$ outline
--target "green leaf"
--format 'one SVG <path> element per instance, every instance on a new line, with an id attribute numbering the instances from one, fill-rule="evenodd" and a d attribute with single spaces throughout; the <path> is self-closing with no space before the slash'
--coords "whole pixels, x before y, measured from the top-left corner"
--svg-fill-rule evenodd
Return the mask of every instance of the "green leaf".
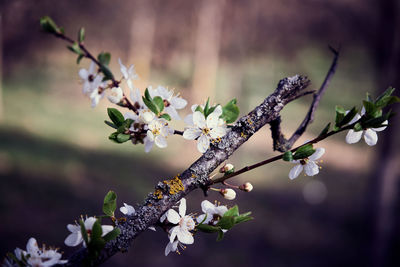
<path id="1" fill-rule="evenodd" d="M 114 79 L 114 77 L 112 73 L 109 68 L 105 65 L 101 65 L 100 70 L 104 75 L 104 77 L 102 81 L 105 81 Z"/>
<path id="2" fill-rule="evenodd" d="M 383 108 L 389 105 L 400 102 L 400 98 L 396 96 L 392 96 L 393 91 L 394 93 L 395 88 L 389 87 L 384 93 L 379 96 L 375 102 L 376 107 L 381 108 Z"/>
<path id="3" fill-rule="evenodd" d="M 142 97 L 143 101 L 148 108 L 154 113 L 157 115 L 158 115 L 158 111 L 156 106 L 155 105 L 152 101 L 147 99 L 148 98 Z"/>
<path id="4" fill-rule="evenodd" d="M 120 143 L 117 141 L 117 135 L 120 133 L 117 132 L 113 132 L 115 133 L 110 134 L 108 138 L 110 138 L 108 139 L 116 143 Z"/>
<path id="5" fill-rule="evenodd" d="M 353 131 L 359 131 L 363 130 L 363 128 L 361 124 L 362 123 L 357 123 L 355 124 L 353 129 L 355 130 Z"/>
<path id="6" fill-rule="evenodd" d="M 102 234 L 102 229 L 100 221 L 97 219 L 93 225 L 91 235 L 91 242 L 101 238 Z"/>
<path id="7" fill-rule="evenodd" d="M 129 141 L 131 136 L 128 134 L 118 133 L 117 137 L 117 141 L 120 143 L 123 143 Z"/>
<path id="8" fill-rule="evenodd" d="M 293 159 L 293 155 L 291 151 L 288 151 L 284 153 L 283 156 L 283 160 L 286 161 L 292 161 Z"/>
<path id="9" fill-rule="evenodd" d="M 203 232 L 208 233 L 212 233 L 217 232 L 221 230 L 221 228 L 216 226 L 212 226 L 207 224 L 200 224 L 196 226 L 197 229 Z"/>
<path id="10" fill-rule="evenodd" d="M 331 123 L 328 123 L 324 128 L 319 135 L 320 136 L 322 136 L 328 133 L 331 125 Z"/>
<path id="11" fill-rule="evenodd" d="M 76 63 L 79 64 L 80 64 L 80 62 L 84 57 L 84 55 L 82 54 L 80 54 L 77 59 Z"/>
<path id="12" fill-rule="evenodd" d="M 224 231 L 223 233 L 222 228 L 219 232 L 218 230 L 218 235 L 216 241 L 218 242 L 222 240 L 224 236 Z"/>
<path id="13" fill-rule="evenodd" d="M 235 218 L 235 224 L 237 224 L 249 221 L 255 218 L 252 217 L 248 215 L 251 215 L 251 212 L 247 212 L 247 213 L 242 214 L 236 217 Z"/>
<path id="14" fill-rule="evenodd" d="M 383 123 L 387 120 L 392 116 L 392 112 L 389 112 L 384 115 L 376 118 L 372 118 L 367 120 L 362 123 L 362 125 L 364 129 L 369 128 L 377 128 L 385 126 L 388 126 L 386 125 L 382 125 L 382 123 Z"/>
<path id="15" fill-rule="evenodd" d="M 86 245 L 89 244 L 88 236 L 87 231 L 85 227 L 84 222 L 85 221 L 81 220 L 79 221 L 81 230 L 82 237 Z"/>
<path id="16" fill-rule="evenodd" d="M 293 154 L 293 159 L 295 160 L 307 158 L 312 155 L 315 151 L 312 144 L 307 144 L 297 149 L 294 155 Z"/>
<path id="17" fill-rule="evenodd" d="M 335 126 L 340 127 L 342 121 L 345 116 L 345 112 L 346 112 L 342 107 L 338 106 L 335 107 L 336 111 Z"/>
<path id="18" fill-rule="evenodd" d="M 340 127 L 347 124 L 356 116 L 358 111 L 356 107 L 353 107 L 344 117 L 338 126 Z"/>
<path id="19" fill-rule="evenodd" d="M 40 24 L 42 28 L 45 32 L 52 33 L 59 33 L 59 34 L 63 33 L 62 31 L 56 24 L 49 16 L 45 16 L 41 18 L 40 19 Z"/>
<path id="20" fill-rule="evenodd" d="M 82 29 L 81 27 L 78 33 L 78 39 L 79 43 L 82 43 L 84 41 L 85 37 L 85 30 L 82 26 Z"/>
<path id="21" fill-rule="evenodd" d="M 224 215 L 218 222 L 216 226 L 218 226 L 222 228 L 222 229 L 226 229 L 228 230 L 232 228 L 235 224 L 235 217 L 233 216 L 226 216 Z"/>
<path id="22" fill-rule="evenodd" d="M 382 115 L 382 113 L 381 109 L 377 107 L 374 103 L 367 101 L 363 101 L 363 105 L 365 109 L 366 113 L 366 117 L 369 118 L 374 118 L 378 117 Z"/>
<path id="23" fill-rule="evenodd" d="M 210 114 L 209 111 L 209 96 L 204 107 L 204 114 L 206 118 L 208 118 L 206 117 Z"/>
<path id="24" fill-rule="evenodd" d="M 114 108 L 108 108 L 107 111 L 109 117 L 114 124 L 118 127 L 122 126 L 125 120 L 124 117 L 120 111 Z"/>
<path id="25" fill-rule="evenodd" d="M 78 43 L 76 42 L 75 42 L 71 45 L 67 46 L 68 49 L 73 52 L 79 55 L 83 55 L 84 54 L 81 50 Z"/>
<path id="26" fill-rule="evenodd" d="M 224 213 L 223 217 L 228 216 L 228 217 L 233 216 L 239 216 L 239 209 L 237 205 L 235 205 L 235 206 L 231 208 L 226 212 Z"/>
<path id="27" fill-rule="evenodd" d="M 116 203 L 117 196 L 115 192 L 113 191 L 109 191 L 106 195 L 104 199 L 103 206 L 103 210 L 104 214 L 110 216 L 110 217 L 114 216 L 114 212 L 115 212 L 117 206 Z"/>
<path id="28" fill-rule="evenodd" d="M 147 100 L 152 101 L 152 97 L 150 95 L 148 88 L 146 88 L 144 94 L 144 96 Z"/>
<path id="29" fill-rule="evenodd" d="M 204 112 L 200 105 L 198 105 L 195 110 L 196 111 L 198 111 L 202 113 L 203 115 L 204 113 Z"/>
<path id="30" fill-rule="evenodd" d="M 164 107 L 164 103 L 163 99 L 159 96 L 157 96 L 153 98 L 153 102 L 157 108 L 157 111 L 159 111 L 155 114 L 158 114 L 163 111 Z"/>
<path id="31" fill-rule="evenodd" d="M 366 101 L 371 102 L 373 102 L 373 100 L 370 94 L 367 92 L 366 95 Z"/>
<path id="32" fill-rule="evenodd" d="M 222 108 L 223 112 L 221 116 L 221 118 L 225 120 L 227 124 L 232 123 L 238 118 L 240 112 L 238 106 L 235 104 L 237 103 L 236 99 L 233 99 L 229 102 Z"/>
<path id="33" fill-rule="evenodd" d="M 121 232 L 120 229 L 115 227 L 114 229 L 105 235 L 104 236 L 103 238 L 105 242 L 108 242 L 117 238 L 117 237 L 120 233 Z"/>
<path id="34" fill-rule="evenodd" d="M 7 258 L 11 259 L 13 262 L 17 263 L 18 266 L 26 266 L 25 264 L 21 263 L 21 261 L 17 259 L 16 255 L 12 254 L 14 253 L 7 252 L 6 254 Z M 21 250 L 21 255 L 17 255 L 22 259 L 23 258 L 23 254 Z M 3 265 L 4 266 L 9 266 L 4 263 L 3 264 Z"/>
<path id="35" fill-rule="evenodd" d="M 99 53 L 97 57 L 98 60 L 102 65 L 107 66 L 109 65 L 111 58 L 111 54 L 107 52 L 101 52 L 103 53 Z"/>
<path id="36" fill-rule="evenodd" d="M 109 121 L 105 120 L 104 123 L 113 128 L 116 129 L 118 128 L 115 124 Z"/>
<path id="37" fill-rule="evenodd" d="M 165 113 L 166 114 L 163 114 L 159 117 L 162 118 L 163 118 L 167 120 L 167 121 L 171 121 L 171 119 L 170 115 Z"/>

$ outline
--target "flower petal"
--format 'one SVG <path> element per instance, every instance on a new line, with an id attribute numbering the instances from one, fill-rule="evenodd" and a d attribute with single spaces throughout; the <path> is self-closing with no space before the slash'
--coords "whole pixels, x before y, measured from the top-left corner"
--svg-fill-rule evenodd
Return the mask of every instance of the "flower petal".
<path id="1" fill-rule="evenodd" d="M 179 231 L 180 226 L 179 228 L 179 226 L 176 226 L 170 229 L 170 242 L 174 242 L 175 239 Z"/>
<path id="2" fill-rule="evenodd" d="M 197 127 L 202 129 L 206 127 L 206 121 L 204 116 L 205 115 L 198 111 L 197 111 L 193 113 L 193 122 L 196 127 L 197 125 Z"/>
<path id="3" fill-rule="evenodd" d="M 170 102 L 172 106 L 176 109 L 182 109 L 187 105 L 187 101 L 184 99 L 180 97 L 172 97 L 171 101 Z"/>
<path id="4" fill-rule="evenodd" d="M 289 174 L 289 178 L 292 180 L 298 177 L 298 175 L 302 172 L 303 168 L 303 165 L 299 164 L 295 165 L 290 171 Z"/>
<path id="5" fill-rule="evenodd" d="M 184 131 L 183 136 L 184 139 L 190 140 L 194 140 L 200 136 L 202 132 L 200 129 L 192 127 L 193 128 L 188 128 Z"/>
<path id="6" fill-rule="evenodd" d="M 64 242 L 66 246 L 71 246 L 71 247 L 79 245 L 83 240 L 81 233 L 82 232 L 74 232 L 67 236 L 67 237 Z"/>
<path id="7" fill-rule="evenodd" d="M 377 141 L 378 141 L 378 137 L 376 132 L 375 131 L 371 129 L 368 129 L 364 131 L 364 139 L 367 144 L 367 145 L 372 146 L 376 145 Z"/>
<path id="8" fill-rule="evenodd" d="M 180 200 L 179 211 L 179 215 L 182 217 L 184 217 L 186 213 L 186 200 L 187 199 L 183 198 Z"/>
<path id="9" fill-rule="evenodd" d="M 102 227 L 102 236 L 103 236 L 110 232 L 114 229 L 114 227 L 110 225 L 104 225 L 100 226 Z"/>
<path id="10" fill-rule="evenodd" d="M 85 68 L 84 70 L 83 68 L 79 70 L 79 73 L 78 73 L 81 78 L 81 79 L 86 80 L 88 80 L 89 74 L 89 73 Z"/>
<path id="11" fill-rule="evenodd" d="M 170 115 L 172 119 L 177 120 L 181 120 L 180 116 L 179 115 L 175 108 L 171 105 L 169 106 L 164 108 L 164 112 Z"/>
<path id="12" fill-rule="evenodd" d="M 145 152 L 147 153 L 150 152 L 153 146 L 154 142 L 148 138 L 148 137 L 147 135 L 144 139 Z"/>
<path id="13" fill-rule="evenodd" d="M 167 147 L 167 143 L 166 138 L 160 135 L 157 135 L 155 138 L 155 143 L 158 147 L 163 148 Z"/>
<path id="14" fill-rule="evenodd" d="M 217 112 L 216 113 L 214 109 L 214 112 L 209 115 L 208 115 L 206 123 L 208 128 L 211 129 L 216 128 L 214 127 L 218 127 L 219 120 L 219 116 Z"/>
<path id="15" fill-rule="evenodd" d="M 318 159 L 325 153 L 325 149 L 323 148 L 317 148 L 315 152 L 310 156 L 309 157 L 310 160 L 314 161 Z"/>
<path id="16" fill-rule="evenodd" d="M 349 131 L 346 136 L 346 143 L 351 144 L 356 143 L 361 139 L 363 131 L 357 131 L 357 132 L 353 130 L 349 130 Z"/>
<path id="17" fill-rule="evenodd" d="M 355 115 L 355 117 L 347 124 L 352 124 L 358 121 L 361 117 L 358 113 Z M 348 109 L 345 114 L 347 115 L 349 111 Z"/>
<path id="18" fill-rule="evenodd" d="M 192 244 L 194 243 L 194 239 L 192 235 L 189 231 L 180 228 L 178 232 L 177 233 L 177 237 L 180 242 L 184 244 Z"/>
<path id="19" fill-rule="evenodd" d="M 84 221 L 84 225 L 86 230 L 91 230 L 93 226 L 93 225 L 96 221 L 96 218 L 94 217 L 90 217 L 88 218 Z"/>
<path id="20" fill-rule="evenodd" d="M 226 133 L 226 128 L 222 127 L 218 127 L 211 129 L 209 133 L 212 139 L 213 137 L 214 139 L 220 137 L 224 136 Z"/>
<path id="21" fill-rule="evenodd" d="M 205 200 L 201 202 L 201 207 L 203 212 L 206 213 L 210 213 L 214 212 L 215 208 L 216 208 L 214 204 L 213 204 L 209 201 L 207 200 Z"/>
<path id="22" fill-rule="evenodd" d="M 190 125 L 190 126 L 194 126 L 193 119 L 193 114 L 191 114 L 187 115 L 184 119 L 184 123 Z"/>
<path id="23" fill-rule="evenodd" d="M 309 176 L 313 176 L 319 173 L 319 167 L 314 161 L 310 160 L 309 161 L 304 167 L 304 170 L 307 175 Z"/>
<path id="24" fill-rule="evenodd" d="M 382 126 L 384 127 L 375 128 L 373 128 L 371 129 L 377 132 L 385 130 L 387 126 Z M 388 120 L 386 120 L 381 124 L 385 125 L 388 125 Z"/>
<path id="25" fill-rule="evenodd" d="M 176 210 L 170 209 L 167 211 L 167 215 L 166 215 L 169 222 L 173 224 L 178 224 L 181 218 L 181 216 L 179 216 L 178 212 L 174 211 Z"/>
<path id="26" fill-rule="evenodd" d="M 209 147 L 210 141 L 208 137 L 206 135 L 202 134 L 199 138 L 197 143 L 197 147 L 198 149 L 201 153 L 205 153 Z"/>

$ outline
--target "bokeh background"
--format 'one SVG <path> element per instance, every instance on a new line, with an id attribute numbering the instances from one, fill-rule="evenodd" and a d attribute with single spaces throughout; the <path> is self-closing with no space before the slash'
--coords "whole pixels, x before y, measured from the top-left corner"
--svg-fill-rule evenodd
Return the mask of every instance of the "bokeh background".
<path id="1" fill-rule="evenodd" d="M 74 38 L 80 26 L 87 28 L 86 44 L 94 54 L 104 51 L 112 52 L 112 71 L 119 73 L 118 57 L 126 64 L 134 64 L 141 79 L 136 84 L 144 90 L 146 85 L 175 87 L 190 104 L 200 103 L 210 96 L 212 101 L 224 103 L 236 96 L 243 116 L 273 91 L 281 78 L 297 74 L 307 75 L 312 81 L 311 89 L 319 89 L 333 57 L 327 45 L 342 49 L 338 69 L 316 115 L 316 119 L 298 144 L 316 136 L 326 123 L 333 120 L 335 104 L 339 104 L 348 109 L 355 105 L 359 108 L 366 92 L 377 94 L 389 86 L 400 87 L 400 55 L 399 0 L 251 0 L 167 0 L 98 1 L 4 0 L 0 3 L 1 72 L 0 103 L 0 256 L 19 247 L 24 248 L 29 237 L 34 236 L 40 242 L 59 247 L 68 255 L 74 250 L 62 244 L 68 233 L 66 226 L 83 214 L 100 214 L 103 197 L 109 189 L 117 191 L 119 206 L 123 202 L 139 204 L 159 179 L 171 177 L 185 169 L 200 156 L 193 143 L 176 136 L 170 138 L 168 149 L 156 149 L 145 155 L 142 146 L 112 144 L 107 138 L 112 130 L 103 123 L 110 103 L 105 99 L 94 110 L 83 95 L 77 73 L 80 67 L 90 65 L 86 59 L 77 67 L 74 55 L 65 48 L 65 43 L 41 32 L 38 21 L 41 16 L 49 15 Z M 280 162 L 249 172 L 236 179 L 235 183 L 251 181 L 255 188 L 252 193 L 239 193 L 236 202 L 227 202 L 216 194 L 210 194 L 209 200 L 217 200 L 228 205 L 239 203 L 241 211 L 252 211 L 256 219 L 231 230 L 222 242 L 215 242 L 215 235 L 197 234 L 193 245 L 179 255 L 163 256 L 167 240 L 166 233 L 148 231 L 140 235 L 129 252 L 115 256 L 104 266 L 308 266 L 400 266 L 399 165 L 399 115 L 387 130 L 380 133 L 377 147 L 369 147 L 363 142 L 347 146 L 342 133 L 318 145 L 326 148 L 321 173 L 315 177 L 301 177 L 291 182 L 287 176 L 292 164 Z M 269 130 L 266 126 L 240 149 L 229 161 L 239 168 L 274 155 Z M 287 106 L 282 113 L 284 132 L 289 136 L 306 114 L 311 97 L 305 97 Z M 195 191 L 188 198 L 188 211 L 200 212 L 201 191 Z M 189 107 L 181 113 L 182 117 L 190 112 Z"/>

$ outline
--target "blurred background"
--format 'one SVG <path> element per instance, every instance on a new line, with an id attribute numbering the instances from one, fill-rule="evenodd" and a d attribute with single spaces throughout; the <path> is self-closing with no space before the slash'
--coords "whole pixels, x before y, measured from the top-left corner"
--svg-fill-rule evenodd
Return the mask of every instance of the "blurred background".
<path id="1" fill-rule="evenodd" d="M 200 156 L 195 144 L 177 136 L 169 138 L 167 150 L 155 148 L 147 155 L 142 146 L 112 144 L 107 137 L 113 131 L 102 122 L 106 119 L 106 108 L 112 106 L 105 98 L 95 110 L 90 107 L 89 99 L 82 95 L 78 69 L 90 65 L 85 59 L 79 67 L 75 63 L 76 57 L 66 49 L 64 42 L 41 32 L 38 21 L 41 16 L 49 15 L 74 39 L 80 26 L 86 27 L 86 45 L 95 54 L 105 50 L 112 53 L 111 69 L 119 75 L 118 57 L 126 64 L 134 64 L 141 79 L 136 83 L 143 91 L 146 85 L 162 85 L 173 88 L 189 101 L 188 107 L 180 113 L 182 117 L 190 112 L 189 105 L 202 102 L 210 95 L 212 102 L 225 103 L 236 96 L 243 116 L 274 90 L 280 79 L 297 74 L 307 75 L 312 81 L 311 89 L 318 89 L 331 63 L 333 56 L 327 45 L 342 49 L 338 69 L 316 115 L 316 119 L 298 144 L 315 137 L 326 124 L 334 119 L 334 108 L 337 103 L 348 109 L 355 105 L 360 107 L 366 92 L 377 94 L 389 86 L 400 87 L 400 60 L 399 1 L 395 0 L 252 0 L 168 0 L 96 1 L 4 0 L 0 2 L 1 75 L 0 100 L 0 256 L 19 247 L 24 248 L 29 237 L 34 236 L 39 242 L 59 247 L 68 255 L 74 250 L 62 244 L 68 233 L 66 225 L 83 215 L 100 214 L 104 195 L 111 189 L 118 193 L 118 203 L 140 204 L 158 180 L 172 177 L 185 169 Z M 180 255 L 164 256 L 164 249 L 168 241 L 165 233 L 148 231 L 138 236 L 129 252 L 114 257 L 103 266 L 278 266 L 400 266 L 399 139 L 400 120 L 398 115 L 392 119 L 390 128 L 379 134 L 378 146 L 368 147 L 362 140 L 359 144 L 348 145 L 344 142 L 345 134 L 340 134 L 318 144 L 327 149 L 320 174 L 315 177 L 302 177 L 290 182 L 287 175 L 293 164 L 280 162 L 249 172 L 233 181 L 239 184 L 250 180 L 256 188 L 250 193 L 239 193 L 236 202 L 227 202 L 216 194 L 210 194 L 208 199 L 232 206 L 238 202 L 241 211 L 252 211 L 255 220 L 233 228 L 222 242 L 215 242 L 216 235 L 196 234 L 195 242 Z M 239 168 L 274 155 L 269 129 L 265 127 L 239 149 L 229 161 Z M 287 106 L 282 113 L 284 132 L 289 136 L 303 119 L 311 99 L 309 95 Z M 188 198 L 188 211 L 199 212 L 203 192 L 195 191 Z M 175 128 L 182 129 L 183 124 L 176 124 Z"/>

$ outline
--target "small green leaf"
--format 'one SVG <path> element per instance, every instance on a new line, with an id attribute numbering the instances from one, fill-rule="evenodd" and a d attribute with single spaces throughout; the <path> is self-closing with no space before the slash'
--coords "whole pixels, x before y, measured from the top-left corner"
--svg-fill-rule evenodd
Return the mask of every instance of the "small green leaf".
<path id="1" fill-rule="evenodd" d="M 338 106 L 335 107 L 336 111 L 335 126 L 340 127 L 342 121 L 345 115 L 345 111 L 346 112 L 342 107 Z"/>
<path id="2" fill-rule="evenodd" d="M 157 115 L 158 115 L 158 111 L 156 106 L 155 105 L 152 101 L 147 99 L 148 98 L 142 97 L 143 101 L 148 108 L 154 113 Z"/>
<path id="3" fill-rule="evenodd" d="M 377 107 L 374 103 L 367 101 L 363 101 L 363 105 L 365 109 L 366 113 L 366 117 L 369 118 L 374 118 L 378 117 L 382 115 L 382 113 L 381 109 Z"/>
<path id="4" fill-rule="evenodd" d="M 204 107 L 204 114 L 206 118 L 208 118 L 206 117 L 210 114 L 209 111 L 209 96 Z"/>
<path id="5" fill-rule="evenodd" d="M 77 59 L 76 63 L 79 64 L 80 64 L 80 62 L 84 57 L 83 53 L 82 55 L 81 53 L 77 58 Z"/>
<path id="6" fill-rule="evenodd" d="M 221 230 L 221 228 L 216 226 L 212 226 L 207 224 L 200 224 L 196 226 L 197 229 L 203 232 L 208 233 L 212 233 L 217 232 Z"/>
<path id="7" fill-rule="evenodd" d="M 227 124 L 232 123 L 238 118 L 240 112 L 238 106 L 235 104 L 237 103 L 236 99 L 233 99 L 229 102 L 222 108 L 223 112 L 221 116 L 221 118 L 225 120 Z"/>
<path id="8" fill-rule="evenodd" d="M 98 60 L 102 65 L 107 66 L 109 65 L 111 58 L 111 54 L 107 52 L 101 52 L 103 53 L 99 53 L 97 57 Z"/>
<path id="9" fill-rule="evenodd" d="M 344 117 L 338 126 L 340 127 L 347 124 L 356 116 L 358 111 L 356 107 L 353 107 Z"/>
<path id="10" fill-rule="evenodd" d="M 171 121 L 171 118 L 169 114 L 164 113 L 164 114 L 161 115 L 160 118 L 163 118 L 167 120 L 167 121 Z"/>
<path id="11" fill-rule="evenodd" d="M 389 112 L 384 115 L 376 118 L 372 118 L 367 120 L 363 122 L 362 121 L 362 125 L 364 129 L 369 128 L 377 128 L 385 126 L 388 126 L 386 125 L 381 125 L 392 116 L 392 112 Z"/>
<path id="12" fill-rule="evenodd" d="M 239 209 L 237 205 L 235 205 L 235 206 L 231 208 L 226 212 L 224 213 L 223 217 L 228 216 L 228 217 L 233 216 L 239 216 Z"/>
<path id="13" fill-rule="evenodd" d="M 126 142 L 130 140 L 130 135 L 121 133 L 120 132 L 117 136 L 117 141 L 120 143 L 122 143 Z"/>
<path id="14" fill-rule="evenodd" d="M 103 206 L 103 213 L 111 217 L 114 216 L 114 213 L 116 209 L 116 202 L 117 196 L 115 192 L 113 191 L 109 191 L 106 195 L 104 199 Z"/>
<path id="15" fill-rule="evenodd" d="M 119 128 L 117 127 L 115 127 L 117 126 L 113 123 L 109 121 L 105 120 L 104 122 L 106 122 L 104 123 L 111 127 L 115 129 Z"/>
<path id="16" fill-rule="evenodd" d="M 283 156 L 283 160 L 286 161 L 292 161 L 293 159 L 293 155 L 291 151 L 288 151 L 284 153 Z"/>
<path id="17" fill-rule="evenodd" d="M 76 42 L 74 42 L 74 44 L 67 46 L 68 49 L 73 52 L 79 55 L 83 55 L 84 54 L 81 50 L 78 43 Z"/>
<path id="18" fill-rule="evenodd" d="M 114 79 L 114 77 L 112 73 L 108 67 L 107 66 L 102 64 L 100 68 L 100 70 L 104 75 L 104 77 L 102 81 L 105 81 Z"/>
<path id="19" fill-rule="evenodd" d="M 85 221 L 81 220 L 79 221 L 81 230 L 82 237 L 86 245 L 89 244 L 88 236 L 87 231 L 85 227 L 84 222 Z"/>
<path id="20" fill-rule="evenodd" d="M 110 134 L 108 138 L 110 138 L 108 139 L 116 143 L 120 143 L 117 141 L 117 135 L 120 133 L 117 132 L 113 132 L 115 133 Z"/>
<path id="21" fill-rule="evenodd" d="M 393 91 L 394 93 L 395 88 L 389 87 L 384 93 L 379 96 L 375 102 L 376 107 L 381 108 L 383 108 L 389 105 L 400 102 L 400 98 L 396 96 L 392 96 Z"/>
<path id="22" fill-rule="evenodd" d="M 93 225 L 91 235 L 91 241 L 94 241 L 101 238 L 102 234 L 102 229 L 100 221 L 97 219 Z"/>
<path id="23" fill-rule="evenodd" d="M 224 232 L 222 230 L 222 229 L 218 231 L 218 235 L 216 241 L 218 242 L 222 240 L 224 236 Z"/>
<path id="24" fill-rule="evenodd" d="M 233 216 L 225 216 L 225 213 L 224 215 L 218 222 L 216 226 L 218 226 L 222 228 L 223 229 L 229 230 L 230 229 L 235 225 L 235 217 Z"/>
<path id="25" fill-rule="evenodd" d="M 361 124 L 359 123 L 357 123 L 355 124 L 353 129 L 355 130 L 353 131 L 359 131 L 363 130 L 363 128 Z"/>
<path id="26" fill-rule="evenodd" d="M 247 212 L 243 214 L 238 215 L 240 216 L 235 217 L 235 224 L 237 224 L 249 221 L 255 218 L 252 217 L 248 215 L 251 215 L 251 212 Z"/>
<path id="27" fill-rule="evenodd" d="M 366 95 L 366 101 L 371 102 L 373 102 L 373 100 L 370 94 L 367 92 Z"/>
<path id="28" fill-rule="evenodd" d="M 84 41 L 85 37 L 85 30 L 82 26 L 82 29 L 81 27 L 78 33 L 78 39 L 79 43 L 82 43 Z"/>
<path id="29" fill-rule="evenodd" d="M 105 242 L 108 242 L 117 238 L 117 237 L 120 233 L 121 232 L 119 228 L 115 227 L 114 229 L 105 235 L 104 236 L 103 238 Z"/>
<path id="30" fill-rule="evenodd" d="M 43 16 L 45 17 L 40 18 L 40 24 L 42 28 L 45 32 L 52 33 L 62 33 L 62 31 L 60 29 L 52 19 L 48 16 Z"/>
<path id="31" fill-rule="evenodd" d="M 200 105 L 198 105 L 195 110 L 196 111 L 198 111 L 202 113 L 203 115 L 204 113 L 204 112 Z"/>
<path id="32" fill-rule="evenodd" d="M 114 108 L 109 108 L 107 109 L 108 115 L 109 117 L 114 124 L 118 127 L 122 126 L 125 120 L 124 117 L 120 111 Z"/>
<path id="33" fill-rule="evenodd" d="M 148 88 L 146 88 L 145 91 L 144 96 L 148 101 L 152 101 L 152 97 L 150 95 Z"/>
<path id="34" fill-rule="evenodd" d="M 163 99 L 159 96 L 157 96 L 153 98 L 153 102 L 157 108 L 157 111 L 159 111 L 155 114 L 158 114 L 163 111 L 164 107 L 164 103 Z"/>
<path id="35" fill-rule="evenodd" d="M 312 155 L 315 151 L 312 144 L 307 144 L 303 146 L 299 148 L 298 148 L 293 156 L 293 159 L 296 160 L 307 158 Z"/>
<path id="36" fill-rule="evenodd" d="M 322 136 L 328 133 L 331 125 L 331 123 L 328 123 L 324 128 L 319 135 L 320 136 Z"/>

